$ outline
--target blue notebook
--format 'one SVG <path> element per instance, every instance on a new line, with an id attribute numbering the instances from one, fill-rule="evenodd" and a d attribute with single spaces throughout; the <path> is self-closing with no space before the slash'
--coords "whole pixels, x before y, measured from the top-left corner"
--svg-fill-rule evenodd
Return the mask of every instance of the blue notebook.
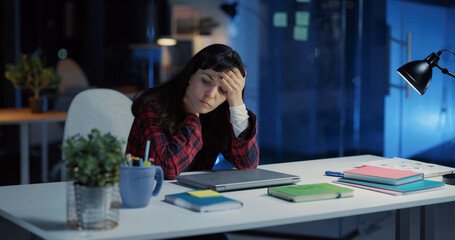
<path id="1" fill-rule="evenodd" d="M 376 183 L 357 180 L 341 178 L 337 180 L 340 182 L 344 182 L 352 184 L 367 186 L 377 188 L 389 190 L 398 192 L 405 193 L 422 190 L 433 188 L 440 187 L 445 185 L 444 182 L 429 180 L 421 180 L 413 182 L 400 185 L 391 185 Z"/>
<path id="2" fill-rule="evenodd" d="M 237 200 L 232 199 L 224 196 L 204 197 L 196 197 L 191 195 L 186 192 L 181 193 L 166 195 L 164 201 L 168 202 L 172 204 L 198 212 L 206 212 L 221 211 L 241 208 L 243 205 L 243 203 Z"/>

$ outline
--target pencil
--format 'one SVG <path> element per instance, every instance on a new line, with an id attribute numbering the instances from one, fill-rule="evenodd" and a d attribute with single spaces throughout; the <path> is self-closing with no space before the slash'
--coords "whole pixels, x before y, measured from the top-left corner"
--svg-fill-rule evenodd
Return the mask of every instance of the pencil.
<path id="1" fill-rule="evenodd" d="M 146 161 L 148 160 L 150 145 L 150 140 L 147 140 L 146 143 L 145 153 L 144 160 Z"/>

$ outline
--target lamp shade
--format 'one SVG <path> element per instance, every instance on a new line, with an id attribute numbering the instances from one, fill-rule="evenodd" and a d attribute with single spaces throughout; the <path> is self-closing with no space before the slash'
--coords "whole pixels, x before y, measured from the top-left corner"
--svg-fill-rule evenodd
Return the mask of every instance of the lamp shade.
<path id="1" fill-rule="evenodd" d="M 432 68 L 437 65 L 437 63 L 439 60 L 439 55 L 433 53 L 423 60 L 416 61 L 410 62 L 401 67 L 396 71 L 422 96 L 425 93 L 430 83 L 432 76 Z"/>
<path id="2" fill-rule="evenodd" d="M 232 18 L 234 18 L 236 16 L 237 12 L 236 7 L 238 3 L 236 2 L 229 4 L 228 3 L 224 3 L 221 5 L 221 9 L 228 15 Z"/>
<path id="3" fill-rule="evenodd" d="M 157 44 L 161 46 L 173 46 L 177 44 L 177 40 L 173 38 L 170 36 L 161 36 L 161 37 L 157 39 Z"/>
<path id="4" fill-rule="evenodd" d="M 161 46 L 173 46 L 177 44 L 177 40 L 172 37 L 171 24 L 172 12 L 169 4 L 169 0 L 155 0 L 154 3 L 155 24 L 156 36 L 155 34 L 156 43 Z"/>
<path id="5" fill-rule="evenodd" d="M 429 64 L 423 61 L 414 61 L 406 64 L 401 67 L 397 70 L 400 75 L 421 95 L 423 95 L 427 89 L 431 80 L 432 74 L 432 69 Z"/>

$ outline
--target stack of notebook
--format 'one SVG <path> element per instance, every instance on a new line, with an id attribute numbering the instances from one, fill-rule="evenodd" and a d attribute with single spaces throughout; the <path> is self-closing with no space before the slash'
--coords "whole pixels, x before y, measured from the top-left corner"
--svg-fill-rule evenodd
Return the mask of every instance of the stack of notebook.
<path id="1" fill-rule="evenodd" d="M 364 167 L 348 170 L 343 172 L 344 176 L 334 181 L 334 182 L 350 186 L 362 188 L 394 195 L 400 195 L 424 191 L 433 190 L 443 186 L 445 183 L 438 181 L 426 180 L 422 173 L 405 170 L 401 170 L 372 166 L 362 166 Z"/>

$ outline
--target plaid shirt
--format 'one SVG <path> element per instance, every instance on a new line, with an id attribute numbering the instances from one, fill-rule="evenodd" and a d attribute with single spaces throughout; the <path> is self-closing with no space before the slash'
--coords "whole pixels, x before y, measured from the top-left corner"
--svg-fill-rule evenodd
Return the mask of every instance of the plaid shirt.
<path id="1" fill-rule="evenodd" d="M 192 168 L 189 170 L 212 170 L 219 152 L 212 152 L 204 145 L 202 139 L 200 118 L 193 114 L 189 114 L 182 127 L 175 135 L 169 139 L 160 127 L 156 125 L 158 121 L 160 107 L 158 103 L 154 103 L 139 114 L 141 115 L 135 118 L 129 136 L 126 152 L 139 157 L 144 157 L 145 145 L 147 139 L 151 140 L 149 156 L 155 159 L 154 164 L 162 167 L 166 179 L 173 179 L 182 172 L 185 168 Z M 236 138 L 231 128 L 231 148 L 226 152 L 222 152 L 224 158 L 234 165 L 238 169 L 247 169 L 256 168 L 259 162 L 259 149 L 255 138 L 256 132 L 256 118 L 254 114 L 248 110 L 249 118 L 249 127 Z"/>

